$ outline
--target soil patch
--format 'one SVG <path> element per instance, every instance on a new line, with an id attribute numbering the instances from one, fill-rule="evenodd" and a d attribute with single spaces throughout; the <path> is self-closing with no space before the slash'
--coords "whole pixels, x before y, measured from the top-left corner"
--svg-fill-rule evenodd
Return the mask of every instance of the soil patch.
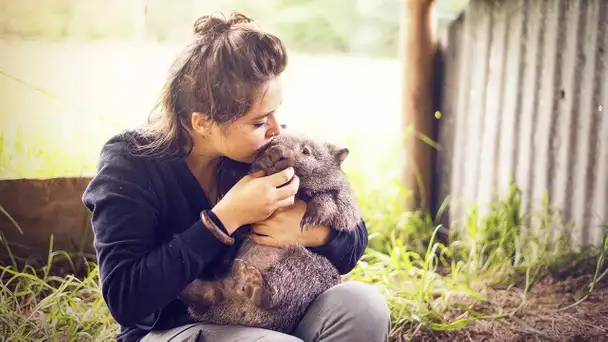
<path id="1" fill-rule="evenodd" d="M 523 290 L 517 287 L 495 291 L 490 295 L 491 301 L 503 308 L 505 312 L 516 312 L 512 317 L 497 319 L 479 320 L 460 330 L 442 333 L 425 332 L 414 338 L 413 341 L 552 341 L 590 341 L 597 342 L 608 341 L 608 277 L 604 277 L 596 286 L 589 297 L 581 303 L 565 310 L 560 310 L 580 299 L 588 290 L 593 278 L 590 274 L 562 279 L 555 279 L 549 276 L 538 283 L 529 291 L 526 300 L 522 302 Z M 483 307 L 475 307 L 479 310 Z"/>

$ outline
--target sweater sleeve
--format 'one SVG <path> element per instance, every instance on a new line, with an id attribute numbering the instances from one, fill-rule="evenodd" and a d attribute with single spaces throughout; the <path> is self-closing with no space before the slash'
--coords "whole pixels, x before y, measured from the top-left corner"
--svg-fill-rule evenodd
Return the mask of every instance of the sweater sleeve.
<path id="1" fill-rule="evenodd" d="M 176 298 L 183 288 L 193 280 L 225 246 L 203 227 L 200 219 L 180 234 L 175 234 L 170 241 L 161 244 L 156 236 L 159 220 L 161 202 L 154 192 L 143 160 L 124 155 L 124 142 L 116 140 L 109 140 L 102 149 L 96 175 L 89 184 L 83 195 L 83 202 L 92 214 L 92 226 L 95 237 L 94 241 L 101 278 L 102 295 L 114 319 L 121 325 L 132 326 L 161 309 L 165 305 Z"/>
<path id="2" fill-rule="evenodd" d="M 368 234 L 365 222 L 362 219 L 354 230 L 340 230 L 332 229 L 332 236 L 329 242 L 323 246 L 315 247 L 309 247 L 308 249 L 325 257 L 336 267 L 340 274 L 344 275 L 351 271 L 363 254 L 368 244 Z"/>

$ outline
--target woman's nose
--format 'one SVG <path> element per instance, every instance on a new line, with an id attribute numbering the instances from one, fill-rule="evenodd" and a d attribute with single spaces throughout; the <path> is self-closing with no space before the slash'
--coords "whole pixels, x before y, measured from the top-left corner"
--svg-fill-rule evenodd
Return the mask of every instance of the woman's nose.
<path id="1" fill-rule="evenodd" d="M 281 131 L 281 129 L 286 127 L 286 125 L 279 124 L 275 118 L 273 117 L 275 116 L 271 116 L 269 119 L 270 122 L 268 135 L 271 136 L 276 136 L 280 135 Z"/>

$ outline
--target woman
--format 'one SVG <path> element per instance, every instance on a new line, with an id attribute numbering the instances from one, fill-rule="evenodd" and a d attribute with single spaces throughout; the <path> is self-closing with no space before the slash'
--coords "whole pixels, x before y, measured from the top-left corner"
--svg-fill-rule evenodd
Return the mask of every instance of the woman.
<path id="1" fill-rule="evenodd" d="M 186 307 L 176 296 L 195 278 L 208 276 L 235 248 L 225 241 L 233 239 L 238 228 L 250 228 L 257 243 L 275 246 L 288 243 L 298 243 L 328 258 L 343 275 L 352 270 L 367 245 L 367 232 L 364 222 L 353 233 L 339 232 L 331 227 L 320 227 L 302 232 L 298 226 L 307 204 L 293 199 L 300 183 L 292 168 L 273 175 L 254 174 L 242 177 L 224 194 L 218 193 L 218 163 L 223 160 L 239 165 L 250 163 L 255 152 L 281 133 L 275 112 L 282 102 L 280 76 L 287 64 L 286 48 L 276 36 L 262 32 L 249 25 L 251 20 L 239 13 L 227 19 L 211 16 L 200 17 L 195 23 L 193 40 L 175 62 L 170 72 L 162 95 L 160 119 L 145 129 L 124 132 L 113 137 L 103 146 L 96 175 L 83 195 L 83 202 L 91 211 L 103 296 L 112 315 L 121 327 L 118 341 L 203 341 L 385 341 L 389 330 L 389 314 L 384 297 L 371 286 L 355 282 L 341 284 L 325 292 L 314 301 L 292 335 L 250 327 L 197 324 L 187 316 Z M 201 223 L 204 215 L 219 223 L 220 231 Z"/>

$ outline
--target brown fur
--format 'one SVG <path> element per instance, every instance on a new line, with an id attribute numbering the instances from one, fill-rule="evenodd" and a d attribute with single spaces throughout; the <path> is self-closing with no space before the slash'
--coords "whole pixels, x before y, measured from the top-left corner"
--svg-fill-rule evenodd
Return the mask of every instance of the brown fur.
<path id="1" fill-rule="evenodd" d="M 333 265 L 325 258 L 309 251 L 301 246 L 291 246 L 279 248 L 257 245 L 246 238 L 239 249 L 228 273 L 213 280 L 196 279 L 183 291 L 180 297 L 188 305 L 190 315 L 197 321 L 215 324 L 233 324 L 259 327 L 284 332 L 291 332 L 305 312 L 308 306 L 319 294 L 340 283 L 340 275 Z M 274 174 L 292 165 L 300 180 L 300 190 L 297 197 L 307 202 L 307 210 L 301 222 L 302 229 L 308 229 L 309 225 L 327 225 L 336 229 L 353 229 L 360 220 L 360 213 L 345 176 L 340 167 L 348 153 L 348 149 L 340 149 L 333 145 L 318 143 L 309 139 L 283 135 L 278 137 L 257 155 L 249 172 L 263 170 L 268 174 Z"/>

